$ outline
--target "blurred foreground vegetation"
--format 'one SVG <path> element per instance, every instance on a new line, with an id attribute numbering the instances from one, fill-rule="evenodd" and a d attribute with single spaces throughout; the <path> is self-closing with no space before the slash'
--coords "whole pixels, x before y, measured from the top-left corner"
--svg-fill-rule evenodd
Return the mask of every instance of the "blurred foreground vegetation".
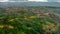
<path id="1" fill-rule="evenodd" d="M 10 9 L 7 8 L 7 9 L 2 9 L 2 8 L 0 8 L 0 34 L 60 34 L 59 32 L 60 32 L 59 26 L 56 21 L 54 20 L 55 16 L 53 14 L 52 15 L 49 12 L 48 13 L 42 12 L 40 11 L 40 12 L 36 11 L 34 12 L 34 11 L 30 11 L 25 9 L 25 10 L 22 9 L 22 10 L 20 10 L 18 11 L 18 10 L 11 10 L 11 8 Z M 12 13 L 12 11 L 15 11 Z M 11 12 L 8 11 L 10 10 Z M 49 13 L 49 14 L 48 13 Z"/>

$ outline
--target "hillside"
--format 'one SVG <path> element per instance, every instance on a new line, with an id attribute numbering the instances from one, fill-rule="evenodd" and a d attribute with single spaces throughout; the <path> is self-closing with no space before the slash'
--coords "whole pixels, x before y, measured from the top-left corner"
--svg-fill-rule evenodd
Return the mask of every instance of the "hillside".
<path id="1" fill-rule="evenodd" d="M 0 34 L 60 34 L 60 24 L 59 26 L 60 22 L 60 13 L 59 10 L 60 12 L 60 8 L 56 7 L 47 7 L 41 6 L 35 7 L 37 6 L 33 7 L 35 6 L 28 7 L 26 6 L 23 6 L 19 7 L 12 7 L 4 8 L 0 8 Z"/>

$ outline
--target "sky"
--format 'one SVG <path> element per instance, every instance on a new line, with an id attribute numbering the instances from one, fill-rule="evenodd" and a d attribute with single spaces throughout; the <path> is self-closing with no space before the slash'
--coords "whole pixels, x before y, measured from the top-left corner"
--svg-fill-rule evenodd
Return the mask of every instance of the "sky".
<path id="1" fill-rule="evenodd" d="M 35 1 L 40 2 L 38 1 L 43 2 L 60 2 L 60 0 L 27 0 L 30 1 Z M 0 0 L 0 2 L 8 2 L 10 0 Z"/>
<path id="2" fill-rule="evenodd" d="M 7 0 L 0 0 L 0 2 L 5 2 L 9 0 Z"/>
<path id="3" fill-rule="evenodd" d="M 48 2 L 48 0 L 27 0 L 30 1 L 37 1 L 44 2 Z"/>

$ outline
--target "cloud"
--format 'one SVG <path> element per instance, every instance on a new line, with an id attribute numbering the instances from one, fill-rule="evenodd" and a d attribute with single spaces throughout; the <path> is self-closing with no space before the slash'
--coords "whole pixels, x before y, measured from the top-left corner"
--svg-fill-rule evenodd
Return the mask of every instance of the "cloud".
<path id="1" fill-rule="evenodd" d="M 0 0 L 0 2 L 7 2 L 9 0 Z"/>
<path id="2" fill-rule="evenodd" d="M 41 2 L 60 2 L 60 0 L 27 0 L 25 1 L 30 1 Z M 16 2 L 16 1 L 20 2 L 20 0 L 15 0 L 17 1 L 13 0 L 9 1 L 11 0 L 0 0 L 0 2 Z M 24 1 L 26 0 L 22 0 Z"/>
<path id="3" fill-rule="evenodd" d="M 13 0 L 15 1 L 11 0 L 12 1 L 8 0 L 0 0 L 0 2 L 14 2 L 18 1 L 19 2 L 21 0 L 15 0 L 17 1 Z M 47 2 L 47 0 L 28 0 L 26 1 L 31 1 L 42 2 Z"/>
<path id="4" fill-rule="evenodd" d="M 44 2 L 48 2 L 48 0 L 27 0 L 29 1 L 33 1 Z"/>
<path id="5" fill-rule="evenodd" d="M 60 0 L 47 0 L 50 2 L 60 2 Z"/>

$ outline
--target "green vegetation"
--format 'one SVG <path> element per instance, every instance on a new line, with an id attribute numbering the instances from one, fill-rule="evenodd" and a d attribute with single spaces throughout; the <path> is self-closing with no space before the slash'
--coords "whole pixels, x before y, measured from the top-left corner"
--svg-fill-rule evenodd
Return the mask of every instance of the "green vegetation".
<path id="1" fill-rule="evenodd" d="M 19 12 L 18 15 L 14 13 L 15 14 L 7 14 L 7 16 L 5 12 L 3 15 L 3 12 L 0 16 L 0 34 L 60 34 L 59 32 L 60 30 L 58 25 L 55 20 L 52 19 L 54 18 L 48 17 L 52 15 L 49 15 L 45 16 L 44 13 L 39 12 L 41 13 L 38 14 L 42 14 L 40 16 L 37 14 L 33 12 L 29 12 L 24 10 L 19 10 L 21 11 L 17 11 Z M 2 13 L 1 9 L 0 10 Z M 6 11 L 5 9 L 4 12 Z M 38 15 L 38 16 L 37 17 L 37 15 Z M 59 31 L 58 32 L 58 30 L 59 30 Z"/>

